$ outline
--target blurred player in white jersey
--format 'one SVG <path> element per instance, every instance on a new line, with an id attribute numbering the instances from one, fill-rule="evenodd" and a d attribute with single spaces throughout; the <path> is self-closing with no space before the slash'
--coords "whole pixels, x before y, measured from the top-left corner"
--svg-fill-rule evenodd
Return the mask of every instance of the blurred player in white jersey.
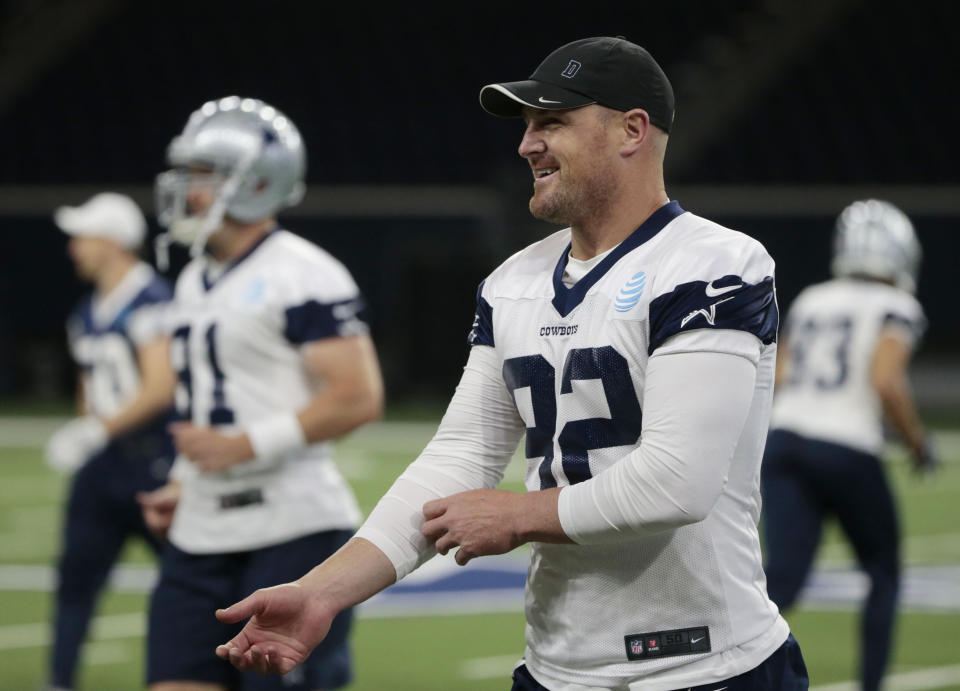
<path id="1" fill-rule="evenodd" d="M 173 446 L 166 430 L 175 382 L 167 364 L 166 340 L 150 336 L 151 311 L 171 298 L 170 285 L 136 255 L 146 235 L 146 223 L 138 206 L 125 195 L 107 192 L 96 195 L 79 207 L 60 207 L 54 217 L 56 224 L 70 236 L 69 251 L 79 277 L 95 286 L 70 315 L 67 326 L 71 353 L 80 369 L 79 386 L 80 416 L 61 428 L 49 439 L 45 453 L 52 467 L 74 473 L 64 522 L 62 550 L 59 561 L 50 679 L 51 688 L 68 689 L 73 686 L 81 646 L 99 593 L 128 536 L 140 536 L 156 551 L 159 545 L 145 524 L 136 499 L 137 492 L 153 490 L 164 483 L 173 458 Z"/>
<path id="2" fill-rule="evenodd" d="M 823 519 L 834 515 L 854 547 L 857 560 L 871 581 L 861 623 L 863 689 L 878 690 L 889 658 L 899 581 L 899 530 L 893 498 L 879 459 L 884 447 L 883 420 L 887 421 L 905 441 L 917 470 L 932 469 L 934 458 L 915 408 L 908 379 L 908 366 L 912 352 L 925 327 L 925 317 L 914 293 L 921 251 L 909 218 L 894 206 L 878 199 L 851 203 L 837 219 L 833 267 L 834 279 L 806 288 L 790 307 L 781 344 L 772 427 L 763 462 L 763 483 L 768 593 L 783 611 L 794 603 L 808 575 L 820 540 Z"/>
<path id="3" fill-rule="evenodd" d="M 255 588 L 290 579 L 337 550 L 350 537 L 362 518 L 352 492 L 333 463 L 331 441 L 381 415 L 383 392 L 378 362 L 364 317 L 363 299 L 347 268 L 322 249 L 276 226 L 276 212 L 298 202 L 303 192 L 305 153 L 297 128 L 282 113 L 259 100 L 229 97 L 203 104 L 169 146 L 168 159 L 175 168 L 157 178 L 159 214 L 174 240 L 189 245 L 195 258 L 180 273 L 166 325 L 173 338 L 171 355 L 180 380 L 176 400 L 180 421 L 172 427 L 179 456 L 171 475 L 177 482 L 142 498 L 149 521 L 163 531 L 170 522 L 160 581 L 151 602 L 147 677 L 152 689 L 334 689 L 350 683 L 351 665 L 347 638 L 351 613 L 345 610 L 334 624 L 328 645 L 321 646 L 307 664 L 282 679 L 241 673 L 214 655 L 214 647 L 239 629 L 216 621 L 211 612 Z"/>
<path id="4" fill-rule="evenodd" d="M 777 321 L 772 260 L 759 242 L 683 210 L 664 190 L 662 163 L 673 116 L 673 91 L 663 72 L 646 50 L 619 37 L 576 40 L 551 53 L 527 81 L 488 85 L 479 93 L 482 106 L 494 115 L 523 118 L 527 125 L 518 152 L 532 167 L 534 191 L 529 208 L 536 217 L 568 226 L 510 257 L 481 284 L 467 369 L 433 440 L 390 490 L 346 548 L 293 584 L 257 593 L 218 615 L 231 622 L 253 615 L 242 633 L 217 650 L 239 667 L 281 672 L 298 662 L 323 635 L 332 615 L 400 579 L 430 557 L 455 548 L 458 563 L 533 543 L 526 593 L 527 651 L 514 672 L 514 689 L 807 689 L 808 681 L 799 647 L 766 593 L 757 528 L 760 511 L 759 471 L 773 390 Z M 528 492 L 520 494 L 494 489 L 525 432 Z"/>

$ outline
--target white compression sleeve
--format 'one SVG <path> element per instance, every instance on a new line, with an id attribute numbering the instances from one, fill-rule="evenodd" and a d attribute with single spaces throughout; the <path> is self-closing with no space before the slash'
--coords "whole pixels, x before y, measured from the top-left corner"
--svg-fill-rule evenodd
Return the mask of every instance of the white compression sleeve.
<path id="1" fill-rule="evenodd" d="M 422 506 L 428 501 L 471 489 L 492 488 L 498 484 L 525 430 L 525 426 L 503 381 L 500 362 L 493 347 L 475 345 L 471 350 L 462 378 L 434 437 L 417 459 L 409 466 L 379 502 L 356 535 L 370 541 L 388 557 L 396 569 L 398 580 L 437 553 L 419 532 L 423 522 Z"/>
<path id="2" fill-rule="evenodd" d="M 566 534 L 577 543 L 587 544 L 619 541 L 704 520 L 723 490 L 732 458 L 752 404 L 757 366 L 744 356 L 714 352 L 677 352 L 661 354 L 655 352 L 647 364 L 641 445 L 604 472 L 584 482 L 563 489 L 558 500 L 559 519 Z"/>

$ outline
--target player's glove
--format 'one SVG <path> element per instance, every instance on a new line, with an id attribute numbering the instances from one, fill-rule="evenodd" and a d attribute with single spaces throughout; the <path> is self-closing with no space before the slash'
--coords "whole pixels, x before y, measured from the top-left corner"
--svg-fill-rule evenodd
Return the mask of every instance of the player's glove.
<path id="1" fill-rule="evenodd" d="M 109 440 L 107 430 L 101 421 L 94 416 L 84 416 L 72 420 L 55 431 L 48 441 L 45 450 L 45 456 L 50 467 L 63 472 L 74 472 L 91 457 L 103 449 Z"/>
<path id="2" fill-rule="evenodd" d="M 918 475 L 928 475 L 937 470 L 941 462 L 937 446 L 932 435 L 927 435 L 923 448 L 919 453 L 915 453 L 912 459 L 913 472 Z"/>

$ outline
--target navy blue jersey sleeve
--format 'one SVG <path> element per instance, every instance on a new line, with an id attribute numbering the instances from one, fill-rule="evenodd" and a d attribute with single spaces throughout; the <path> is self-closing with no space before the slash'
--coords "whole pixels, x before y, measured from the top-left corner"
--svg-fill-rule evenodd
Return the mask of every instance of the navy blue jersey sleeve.
<path id="1" fill-rule="evenodd" d="M 482 294 L 485 282 L 481 282 L 477 292 L 477 307 L 472 328 L 468 336 L 468 342 L 471 346 L 476 345 L 481 345 L 494 346 L 494 340 L 492 318 L 492 307 Z"/>
<path id="2" fill-rule="evenodd" d="M 711 281 L 694 281 L 677 285 L 673 290 L 657 297 L 650 303 L 650 339 L 648 353 L 652 354 L 654 350 L 675 334 L 696 329 L 728 329 L 745 331 L 753 334 L 766 345 L 776 340 L 779 315 L 776 302 L 773 278 L 769 276 L 754 284 L 742 280 L 740 276 L 730 274 Z"/>
<path id="3" fill-rule="evenodd" d="M 365 301 L 360 295 L 348 299 L 326 303 L 311 299 L 298 305 L 290 307 L 285 310 L 286 325 L 284 331 L 285 338 L 293 344 L 300 345 L 311 341 L 334 337 L 341 337 L 368 332 L 368 322 Z"/>

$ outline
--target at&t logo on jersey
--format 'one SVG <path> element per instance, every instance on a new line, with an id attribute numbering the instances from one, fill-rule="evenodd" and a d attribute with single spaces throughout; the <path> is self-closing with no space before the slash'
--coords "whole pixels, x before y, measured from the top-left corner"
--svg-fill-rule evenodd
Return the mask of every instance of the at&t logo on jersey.
<path id="1" fill-rule="evenodd" d="M 643 293 L 646 280 L 646 273 L 642 271 L 633 275 L 620 290 L 614 302 L 614 309 L 618 312 L 626 312 L 637 305 Z"/>

